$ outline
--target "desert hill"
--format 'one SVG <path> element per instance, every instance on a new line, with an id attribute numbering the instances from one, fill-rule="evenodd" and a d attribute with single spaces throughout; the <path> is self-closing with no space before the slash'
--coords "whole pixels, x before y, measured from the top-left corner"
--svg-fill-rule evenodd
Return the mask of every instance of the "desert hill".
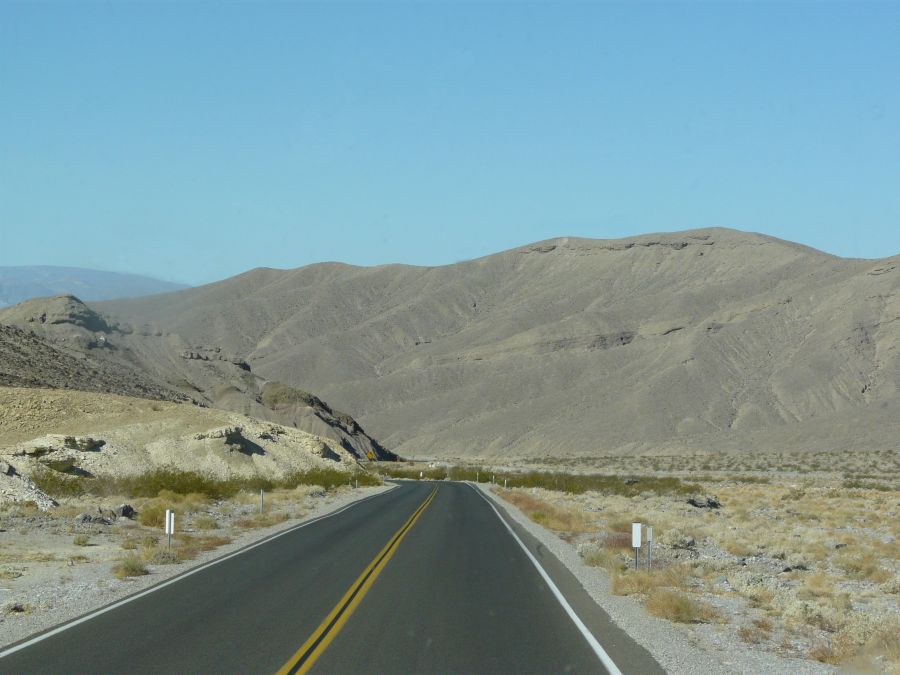
<path id="1" fill-rule="evenodd" d="M 119 273 L 72 267 L 50 266 L 0 266 L 0 307 L 15 304 L 31 298 L 64 294 L 76 295 L 88 301 L 105 300 L 126 297 L 135 297 L 157 293 L 163 293 L 185 288 L 184 285 L 132 274 Z"/>
<path id="2" fill-rule="evenodd" d="M 340 408 L 352 410 L 369 430 L 402 455 L 535 455 L 700 450 L 792 442 L 810 436 L 802 429 L 829 430 L 827 442 L 853 444 L 860 436 L 852 421 L 859 416 L 881 420 L 865 432 L 865 443 L 895 445 L 897 391 L 900 380 L 900 257 L 877 261 L 842 259 L 770 237 L 721 228 L 606 241 L 565 238 L 538 243 L 472 261 L 432 268 L 393 265 L 367 268 L 325 263 L 288 271 L 258 269 L 224 281 L 171 294 L 94 305 L 108 320 L 145 333 L 173 334 L 191 342 L 216 345 L 246 360 L 256 374 L 311 389 Z"/>
<path id="3" fill-rule="evenodd" d="M 366 268 L 330 263 L 289 270 L 259 269 L 210 285 L 157 296 L 93 304 L 89 311 L 109 332 L 86 329 L 83 310 L 66 309 L 71 322 L 39 322 L 47 301 L 0 311 L 0 322 L 32 326 L 45 337 L 86 343 L 105 335 L 105 345 L 91 351 L 139 368 L 165 384 L 219 406 L 265 418 L 267 414 L 300 416 L 304 407 L 277 392 L 280 383 L 309 390 L 341 409 L 351 410 L 368 430 L 401 455 L 501 456 L 813 448 L 823 443 L 831 449 L 896 447 L 900 374 L 900 256 L 879 261 L 842 259 L 769 237 L 720 228 L 606 241 L 565 238 L 533 244 L 468 262 L 433 268 L 394 265 Z"/>
<path id="4" fill-rule="evenodd" d="M 304 391 L 256 376 L 244 360 L 223 351 L 220 347 L 192 345 L 176 335 L 111 323 L 74 296 L 65 295 L 30 300 L 0 311 L 0 384 L 19 386 L 47 386 L 175 400 L 189 400 L 199 405 L 216 407 L 287 425 L 330 439 L 362 459 L 393 459 L 393 455 L 367 434 L 350 415 L 334 410 L 319 398 Z"/>
<path id="5" fill-rule="evenodd" d="M 0 324 L 0 386 L 31 387 L 41 387 L 111 393 L 144 398 L 175 401 L 188 399 L 185 395 L 162 385 L 138 370 L 124 365 L 93 358 L 83 350 L 48 341 L 33 333 L 15 327 Z"/>

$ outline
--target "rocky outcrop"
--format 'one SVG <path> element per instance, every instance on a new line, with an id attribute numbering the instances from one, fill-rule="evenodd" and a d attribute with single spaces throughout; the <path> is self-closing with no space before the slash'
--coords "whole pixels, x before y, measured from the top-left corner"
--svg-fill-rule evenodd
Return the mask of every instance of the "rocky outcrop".
<path id="1" fill-rule="evenodd" d="M 239 357 L 226 354 L 219 347 L 207 348 L 197 347 L 191 349 L 183 350 L 180 355 L 182 359 L 197 361 L 219 361 L 231 364 L 245 371 L 250 372 L 252 367 L 243 359 Z"/>

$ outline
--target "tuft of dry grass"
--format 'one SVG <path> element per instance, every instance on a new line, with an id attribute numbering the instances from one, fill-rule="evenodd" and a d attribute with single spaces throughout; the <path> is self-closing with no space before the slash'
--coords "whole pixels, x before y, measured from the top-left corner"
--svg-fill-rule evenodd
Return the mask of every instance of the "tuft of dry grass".
<path id="1" fill-rule="evenodd" d="M 90 535 L 82 533 L 74 536 L 73 541 L 73 545 L 82 547 L 90 545 Z"/>
<path id="2" fill-rule="evenodd" d="M 533 521 L 548 529 L 560 532 L 592 532 L 596 530 L 596 526 L 584 512 L 570 508 L 565 508 L 554 505 L 533 495 L 517 490 L 498 490 L 501 497 L 513 504 Z"/>
<path id="3" fill-rule="evenodd" d="M 744 642 L 750 644 L 758 644 L 767 640 L 771 633 L 773 625 L 769 619 L 765 618 L 761 618 L 752 620 L 750 625 L 744 626 L 738 630 L 738 637 Z"/>
<path id="4" fill-rule="evenodd" d="M 717 614 L 712 607 L 682 592 L 662 588 L 658 588 L 651 591 L 645 606 L 648 612 L 655 616 L 680 623 L 705 623 L 715 618 Z"/>
<path id="5" fill-rule="evenodd" d="M 673 565 L 662 569 L 646 570 L 627 570 L 613 575 L 611 582 L 612 591 L 619 595 L 647 595 L 658 588 L 671 588 L 684 589 L 687 585 L 687 581 L 692 571 L 685 565 Z"/>
<path id="6" fill-rule="evenodd" d="M 234 524 L 236 527 L 244 529 L 251 529 L 268 527 L 283 522 L 288 519 L 287 514 L 281 513 L 268 512 L 261 514 L 255 514 L 252 516 L 238 520 Z"/>
<path id="7" fill-rule="evenodd" d="M 194 526 L 199 530 L 208 531 L 208 530 L 219 529 L 219 524 L 213 517 L 207 516 L 197 516 L 193 522 Z"/>
<path id="8" fill-rule="evenodd" d="M 121 579 L 149 574 L 142 558 L 133 554 L 128 554 L 119 561 L 112 569 L 113 573 L 117 578 Z"/>
<path id="9" fill-rule="evenodd" d="M 590 566 L 599 567 L 605 570 L 610 574 L 624 571 L 627 567 L 627 562 L 617 550 L 605 546 L 592 548 L 583 552 L 582 557 L 585 563 Z"/>

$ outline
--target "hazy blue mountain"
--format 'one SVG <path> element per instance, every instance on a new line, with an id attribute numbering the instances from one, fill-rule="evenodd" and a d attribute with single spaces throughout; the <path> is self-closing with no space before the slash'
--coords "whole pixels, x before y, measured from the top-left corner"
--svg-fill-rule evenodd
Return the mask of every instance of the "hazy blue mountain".
<path id="1" fill-rule="evenodd" d="M 28 299 L 45 296 L 68 294 L 74 295 L 86 301 L 96 301 L 143 296 L 180 290 L 188 286 L 137 275 L 60 266 L 0 266 L 0 306 L 13 305 Z"/>

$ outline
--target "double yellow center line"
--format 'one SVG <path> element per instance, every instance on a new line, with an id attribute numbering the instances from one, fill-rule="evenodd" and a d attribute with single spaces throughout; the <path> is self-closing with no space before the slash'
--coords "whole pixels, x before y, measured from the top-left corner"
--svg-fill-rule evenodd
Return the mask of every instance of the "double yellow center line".
<path id="1" fill-rule="evenodd" d="M 302 646 L 278 671 L 278 675 L 290 675 L 307 673 L 341 629 L 393 555 L 400 543 L 435 497 L 438 490 L 436 485 L 429 495 L 362 572 L 334 608 Z"/>

